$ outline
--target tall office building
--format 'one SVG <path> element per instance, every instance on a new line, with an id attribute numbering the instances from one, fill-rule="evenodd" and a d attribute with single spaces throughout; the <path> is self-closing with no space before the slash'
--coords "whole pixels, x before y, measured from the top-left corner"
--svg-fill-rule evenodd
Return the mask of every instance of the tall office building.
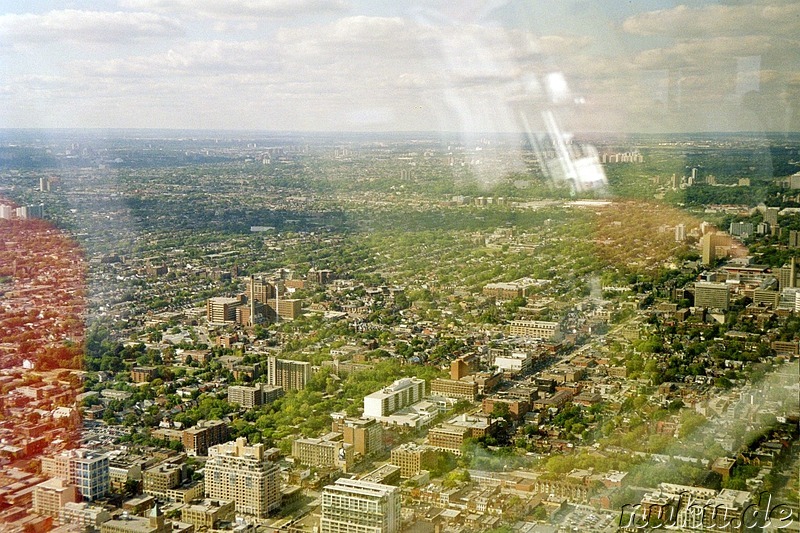
<path id="1" fill-rule="evenodd" d="M 182 482 L 184 477 L 185 471 L 181 464 L 163 463 L 152 467 L 145 470 L 142 475 L 143 481 L 142 486 L 144 494 L 150 495 L 158 498 L 167 499 L 167 492 L 171 489 L 178 487 Z"/>
<path id="2" fill-rule="evenodd" d="M 334 271 L 327 269 L 322 269 L 318 270 L 312 267 L 308 272 L 307 277 L 308 281 L 321 285 L 329 284 L 334 278 Z"/>
<path id="3" fill-rule="evenodd" d="M 779 270 L 779 286 L 780 290 L 797 287 L 796 272 L 796 262 L 793 256 L 790 263 L 781 267 Z"/>
<path id="4" fill-rule="evenodd" d="M 260 277 L 256 277 L 251 275 L 248 282 L 248 306 L 239 308 L 237 312 L 237 322 L 248 325 L 254 325 L 266 321 L 269 315 L 267 304 L 271 298 L 275 296 L 275 287 L 266 280 Z"/>
<path id="5" fill-rule="evenodd" d="M 686 235 L 685 229 L 685 225 L 681 223 L 681 224 L 676 225 L 675 230 L 675 241 L 677 242 L 681 242 L 685 241 Z"/>
<path id="6" fill-rule="evenodd" d="M 767 207 L 764 214 L 764 221 L 772 226 L 776 226 L 778 223 L 778 213 L 780 209 L 776 207 Z"/>
<path id="7" fill-rule="evenodd" d="M 80 453 L 71 462 L 71 477 L 70 481 L 76 485 L 83 499 L 91 501 L 101 498 L 107 495 L 110 489 L 109 464 L 109 459 L 107 455 L 90 452 Z"/>
<path id="8" fill-rule="evenodd" d="M 480 358 L 477 354 L 473 353 L 464 355 L 452 361 L 450 368 L 450 380 L 458 380 L 470 374 L 476 373 L 479 369 Z"/>
<path id="9" fill-rule="evenodd" d="M 310 362 L 279 359 L 273 355 L 268 358 L 268 371 L 267 375 L 269 384 L 275 386 L 281 387 L 285 390 L 299 390 L 303 389 L 311 378 L 311 366 Z"/>
<path id="10" fill-rule="evenodd" d="M 207 300 L 207 321 L 213 323 L 235 322 L 236 318 L 236 309 L 244 304 L 243 298 L 212 297 Z"/>
<path id="11" fill-rule="evenodd" d="M 707 266 L 713 264 L 716 260 L 716 241 L 714 233 L 706 233 L 701 237 L 702 257 L 702 264 Z"/>
<path id="12" fill-rule="evenodd" d="M 400 502 L 400 491 L 398 487 L 359 480 L 340 479 L 324 488 L 322 494 L 322 515 L 320 525 L 320 533 L 395 533 L 400 531 L 401 521 Z"/>
<path id="13" fill-rule="evenodd" d="M 758 288 L 753 291 L 753 303 L 758 306 L 761 305 L 773 309 L 777 308 L 779 303 L 780 295 L 779 291 Z"/>
<path id="14" fill-rule="evenodd" d="M 205 467 L 205 492 L 207 498 L 229 501 L 235 501 L 236 512 L 245 515 L 260 517 L 265 517 L 280 506 L 281 496 L 279 487 L 280 481 L 280 469 L 275 463 L 267 459 L 264 446 L 261 442 L 248 447 L 246 438 L 241 437 L 234 441 L 209 447 L 208 453 L 209 457 Z"/>
<path id="15" fill-rule="evenodd" d="M 255 301 L 267 304 L 275 295 L 275 286 L 268 281 L 260 277 L 251 276 L 248 285 L 248 293 Z"/>
<path id="16" fill-rule="evenodd" d="M 22 206 L 15 208 L 14 213 L 17 218 L 21 219 L 44 218 L 44 204 L 39 204 L 37 205 L 28 205 Z"/>
<path id="17" fill-rule="evenodd" d="M 695 285 L 695 306 L 707 308 L 727 310 L 729 306 L 730 293 L 729 288 L 726 283 L 702 282 L 697 282 Z"/>
<path id="18" fill-rule="evenodd" d="M 296 299 L 283 298 L 274 300 L 275 304 L 274 308 L 272 303 L 268 304 L 268 311 L 272 317 L 277 317 L 276 320 L 293 320 L 301 315 L 302 307 L 302 300 Z"/>
<path id="19" fill-rule="evenodd" d="M 433 448 L 427 446 L 409 442 L 397 446 L 391 450 L 391 464 L 401 467 L 401 477 L 406 478 L 410 478 L 417 475 L 424 469 L 432 466 L 435 458 L 435 452 Z"/>
<path id="20" fill-rule="evenodd" d="M 748 222 L 731 222 L 729 226 L 729 234 L 734 236 L 738 236 L 743 238 L 747 238 L 754 234 L 754 227 L 752 223 Z"/>
<path id="21" fill-rule="evenodd" d="M 790 230 L 789 237 L 788 246 L 794 248 L 800 247 L 800 231 Z"/>

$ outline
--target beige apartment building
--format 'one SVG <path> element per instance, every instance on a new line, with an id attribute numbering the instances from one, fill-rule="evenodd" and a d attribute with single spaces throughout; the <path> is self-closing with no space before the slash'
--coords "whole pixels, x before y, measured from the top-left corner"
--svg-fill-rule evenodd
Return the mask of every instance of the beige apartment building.
<path id="1" fill-rule="evenodd" d="M 58 518 L 62 509 L 67 502 L 76 502 L 76 487 L 68 483 L 66 480 L 58 478 L 51 478 L 35 486 L 33 493 L 33 509 L 37 514 Z"/>
<path id="2" fill-rule="evenodd" d="M 246 438 L 240 437 L 236 441 L 210 446 L 208 453 L 208 460 L 205 467 L 205 493 L 207 498 L 228 501 L 235 501 L 236 512 L 245 515 L 260 517 L 265 517 L 280 506 L 281 499 L 280 486 L 280 469 L 275 463 L 267 459 L 264 446 L 260 443 L 248 446 Z"/>

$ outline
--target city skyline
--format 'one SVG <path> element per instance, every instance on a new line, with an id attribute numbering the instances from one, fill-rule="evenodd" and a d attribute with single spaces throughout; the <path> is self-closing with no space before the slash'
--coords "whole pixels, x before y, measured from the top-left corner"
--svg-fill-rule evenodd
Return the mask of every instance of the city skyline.
<path id="1" fill-rule="evenodd" d="M 550 113 L 564 132 L 800 131 L 800 51 L 794 37 L 800 30 L 800 6 L 780 0 L 749 3 L 688 2 L 684 5 L 658 0 L 630 4 L 538 1 L 530 4 L 480 1 L 461 3 L 456 9 L 440 1 L 420 7 L 407 2 L 347 2 L 342 0 L 198 2 L 176 0 L 123 0 L 101 2 L 37 3 L 35 7 L 0 1 L 0 56 L 5 76 L 0 91 L 0 128 L 135 128 L 282 131 L 407 131 L 494 132 L 542 131 Z"/>

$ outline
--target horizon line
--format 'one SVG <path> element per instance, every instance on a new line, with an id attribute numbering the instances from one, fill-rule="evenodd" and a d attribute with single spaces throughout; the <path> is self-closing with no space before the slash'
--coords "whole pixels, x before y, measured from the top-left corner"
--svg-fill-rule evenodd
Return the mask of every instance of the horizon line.
<path id="1" fill-rule="evenodd" d="M 161 127 L 85 127 L 81 126 L 67 127 L 32 126 L 28 127 L 0 127 L 0 132 L 76 132 L 80 131 L 99 132 L 182 132 L 205 133 L 229 133 L 311 135 L 342 134 L 363 135 L 409 134 L 480 135 L 525 135 L 526 131 L 472 131 L 450 130 L 301 130 L 232 129 L 226 128 L 183 128 Z M 711 134 L 720 135 L 800 135 L 800 131 L 787 131 L 777 130 L 769 131 L 747 130 L 716 130 L 651 132 L 641 131 L 598 131 L 568 132 L 574 135 L 707 135 Z"/>

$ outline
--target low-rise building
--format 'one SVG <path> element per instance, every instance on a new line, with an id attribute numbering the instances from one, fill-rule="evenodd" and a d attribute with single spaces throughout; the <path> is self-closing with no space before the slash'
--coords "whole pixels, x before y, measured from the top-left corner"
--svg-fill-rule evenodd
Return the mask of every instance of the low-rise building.
<path id="1" fill-rule="evenodd" d="M 336 467 L 348 472 L 354 461 L 354 446 L 343 442 L 341 433 L 332 432 L 321 438 L 303 438 L 294 440 L 292 444 L 292 455 L 300 464 L 315 467 Z"/>
<path id="2" fill-rule="evenodd" d="M 543 410 L 551 408 L 559 409 L 572 400 L 573 396 L 572 392 L 565 390 L 560 390 L 551 396 L 541 399 L 536 400 L 534 403 L 534 409 Z"/>
<path id="3" fill-rule="evenodd" d="M 155 505 L 148 514 L 147 517 L 143 517 L 124 515 L 116 519 L 104 522 L 101 526 L 101 533 L 170 533 L 172 530 L 172 524 L 166 522 L 165 517 L 158 505 Z"/>
<path id="4" fill-rule="evenodd" d="M 469 377 L 466 377 L 459 380 L 445 379 L 437 378 L 431 382 L 431 394 L 441 396 L 452 399 L 464 399 L 474 403 L 478 395 L 478 383 Z"/>
<path id="5" fill-rule="evenodd" d="M 182 443 L 188 455 L 193 455 L 206 456 L 209 446 L 228 441 L 228 428 L 226 423 L 220 420 L 200 420 L 195 427 L 185 429 L 182 434 Z"/>
<path id="6" fill-rule="evenodd" d="M 401 468 L 400 472 L 401 478 L 411 478 L 417 475 L 423 470 L 430 468 L 435 455 L 434 450 L 428 446 L 411 443 L 405 443 L 392 449 L 390 463 Z"/>
<path id="7" fill-rule="evenodd" d="M 40 515 L 58 518 L 62 509 L 66 503 L 71 502 L 75 503 L 77 495 L 75 486 L 68 483 L 66 480 L 58 478 L 51 478 L 35 486 L 33 493 L 33 511 Z"/>
<path id="8" fill-rule="evenodd" d="M 111 519 L 110 513 L 102 507 L 85 502 L 66 502 L 60 512 L 59 521 L 62 524 L 76 525 L 83 530 L 95 530 L 100 528 L 101 524 Z"/>
<path id="9" fill-rule="evenodd" d="M 391 464 L 385 464 L 370 472 L 362 477 L 361 480 L 374 483 L 389 485 L 399 485 L 401 478 L 401 468 Z"/>
<path id="10" fill-rule="evenodd" d="M 182 482 L 184 470 L 181 464 L 167 463 L 163 463 L 147 469 L 143 473 L 143 493 L 157 497 L 165 498 L 168 490 L 179 486 Z"/>
<path id="11" fill-rule="evenodd" d="M 131 371 L 131 380 L 135 383 L 145 383 L 149 382 L 153 379 L 156 372 L 156 368 L 148 366 L 135 366 Z"/>
<path id="12" fill-rule="evenodd" d="M 233 522 L 235 519 L 235 503 L 232 501 L 228 501 L 209 499 L 203 499 L 182 507 L 181 512 L 181 521 L 192 524 L 197 528 L 201 528 L 212 529 L 217 527 L 220 522 Z"/>
<path id="13" fill-rule="evenodd" d="M 511 322 L 509 331 L 511 335 L 515 335 L 544 340 L 548 341 L 559 340 L 561 336 L 560 327 L 557 322 L 522 320 L 516 320 Z"/>
<path id="14" fill-rule="evenodd" d="M 347 418 L 344 413 L 332 413 L 332 431 L 342 433 L 344 442 L 353 445 L 355 453 L 366 456 L 383 450 L 383 428 L 376 420 L 363 418 Z"/>
<path id="15" fill-rule="evenodd" d="M 284 395 L 284 389 L 280 386 L 261 383 L 252 386 L 238 385 L 233 385 L 228 388 L 228 402 L 240 405 L 243 408 L 250 409 L 270 403 Z"/>

